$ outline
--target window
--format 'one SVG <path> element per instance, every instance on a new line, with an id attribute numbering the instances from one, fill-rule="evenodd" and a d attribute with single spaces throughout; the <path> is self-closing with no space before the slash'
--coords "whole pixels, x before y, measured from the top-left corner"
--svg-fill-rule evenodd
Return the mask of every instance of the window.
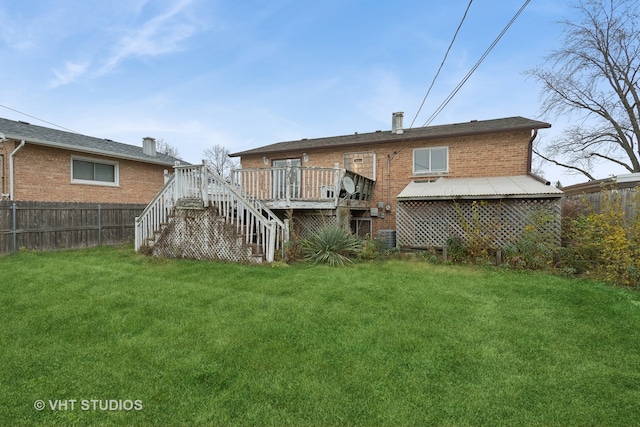
<path id="1" fill-rule="evenodd" d="M 115 186 L 119 185 L 119 170 L 117 162 L 111 162 L 103 160 L 96 160 L 76 157 L 72 157 L 71 168 L 72 183 L 78 183 L 98 185 L 108 185 Z"/>
<path id="2" fill-rule="evenodd" d="M 448 147 L 434 147 L 432 148 L 423 148 L 414 150 L 413 163 L 413 174 L 444 173 L 448 172 Z"/>

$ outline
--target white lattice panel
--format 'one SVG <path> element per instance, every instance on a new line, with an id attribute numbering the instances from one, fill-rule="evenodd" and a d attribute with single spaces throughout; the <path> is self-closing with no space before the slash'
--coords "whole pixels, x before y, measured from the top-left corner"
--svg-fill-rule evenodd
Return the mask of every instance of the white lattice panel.
<path id="1" fill-rule="evenodd" d="M 310 237 L 313 234 L 324 227 L 329 226 L 333 226 L 337 224 L 337 220 L 335 215 L 329 215 L 311 214 L 309 215 L 298 215 L 294 216 L 294 226 L 299 237 L 303 239 Z"/>
<path id="2" fill-rule="evenodd" d="M 172 258 L 183 258 L 205 260 L 219 260 L 235 262 L 249 262 L 253 263 L 262 261 L 261 257 L 254 255 L 252 246 L 244 244 L 243 239 L 236 234 L 235 226 L 226 224 L 223 217 L 217 217 L 214 209 L 176 209 L 175 213 L 153 247 L 153 254 L 156 256 Z"/>
<path id="3" fill-rule="evenodd" d="M 398 203 L 397 214 L 397 238 L 399 247 L 444 247 L 448 238 L 455 235 L 467 241 L 467 230 L 479 229 L 490 235 L 496 248 L 517 241 L 526 226 L 533 223 L 533 216 L 541 210 L 552 215 L 554 220 L 545 225 L 547 229 L 542 231 L 549 234 L 560 244 L 560 205 L 557 199 L 516 199 L 512 200 L 478 202 L 466 201 L 404 201 Z"/>

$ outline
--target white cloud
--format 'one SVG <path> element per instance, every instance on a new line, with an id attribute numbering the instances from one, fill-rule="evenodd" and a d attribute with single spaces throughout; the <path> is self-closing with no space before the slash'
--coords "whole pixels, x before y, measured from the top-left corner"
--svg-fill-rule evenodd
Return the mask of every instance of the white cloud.
<path id="1" fill-rule="evenodd" d="M 49 82 L 49 88 L 54 88 L 65 85 L 76 80 L 87 72 L 89 65 L 88 63 L 80 63 L 66 62 L 63 70 L 61 71 L 54 69 L 53 72 L 56 77 Z"/>
<path id="2" fill-rule="evenodd" d="M 97 75 L 103 75 L 113 70 L 123 61 L 130 57 L 149 57 L 161 55 L 181 50 L 183 48 L 182 43 L 196 32 L 197 28 L 195 24 L 187 22 L 181 22 L 179 16 L 191 2 L 191 0 L 179 0 L 168 11 L 149 20 L 136 30 L 128 31 L 118 40 L 111 55 L 100 69 Z"/>

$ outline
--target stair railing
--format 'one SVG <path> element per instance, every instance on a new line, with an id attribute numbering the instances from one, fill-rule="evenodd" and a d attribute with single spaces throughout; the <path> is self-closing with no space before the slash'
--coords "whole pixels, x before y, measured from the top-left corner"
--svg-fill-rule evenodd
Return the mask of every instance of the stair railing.
<path id="1" fill-rule="evenodd" d="M 151 202 L 136 219 L 135 246 L 136 251 L 149 242 L 168 220 L 177 200 L 185 198 L 196 198 L 201 199 L 205 207 L 212 203 L 218 211 L 218 215 L 224 217 L 226 223 L 235 225 L 237 233 L 242 235 L 245 242 L 260 247 L 266 258 L 266 262 L 273 262 L 276 248 L 282 248 L 287 233 L 285 224 L 258 200 L 250 200 L 244 197 L 239 190 L 235 188 L 216 173 L 208 170 L 204 161 L 201 165 L 174 166 L 175 172 L 167 181 L 165 185 Z"/>
<path id="2" fill-rule="evenodd" d="M 235 225 L 237 233 L 242 235 L 245 243 L 257 245 L 264 252 L 267 262 L 272 262 L 275 257 L 275 249 L 283 247 L 286 227 L 284 222 L 277 218 L 273 212 L 256 200 L 251 200 L 244 197 L 240 190 L 227 182 L 219 175 L 212 171 L 208 171 L 209 193 L 208 197 L 217 209 L 220 216 L 224 217 L 227 223 Z"/>
<path id="3" fill-rule="evenodd" d="M 164 186 L 147 206 L 139 216 L 135 218 L 135 250 L 139 251 L 142 246 L 148 244 L 149 240 L 153 238 L 155 233 L 161 230 L 162 225 L 168 223 L 168 218 L 175 204 L 176 186 L 175 173 L 166 180 L 166 182 Z"/>

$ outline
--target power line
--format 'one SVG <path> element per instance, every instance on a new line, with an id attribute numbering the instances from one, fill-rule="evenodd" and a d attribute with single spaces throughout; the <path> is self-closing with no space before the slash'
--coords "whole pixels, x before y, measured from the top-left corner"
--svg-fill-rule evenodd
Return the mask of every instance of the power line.
<path id="1" fill-rule="evenodd" d="M 504 35 L 530 2 L 530 0 L 526 0 L 522 6 L 486 51 L 479 60 L 463 79 L 436 110 L 428 119 L 423 126 L 428 126 L 435 118 L 446 106 L 462 87 L 492 50 Z"/>
<path id="2" fill-rule="evenodd" d="M 438 70 L 431 83 L 426 94 L 425 95 L 419 108 L 413 119 L 409 128 L 412 128 L 426 101 L 442 69 L 450 51 L 464 22 L 473 1 L 474 0 L 470 0 L 462 18 L 449 45 L 449 46 L 441 63 Z"/>
<path id="3" fill-rule="evenodd" d="M 56 127 L 76 134 L 80 134 L 80 132 L 75 131 L 56 124 L 37 117 L 20 111 L 4 105 L 0 104 L 0 107 L 7 109 L 12 111 L 26 116 L 40 121 Z"/>

